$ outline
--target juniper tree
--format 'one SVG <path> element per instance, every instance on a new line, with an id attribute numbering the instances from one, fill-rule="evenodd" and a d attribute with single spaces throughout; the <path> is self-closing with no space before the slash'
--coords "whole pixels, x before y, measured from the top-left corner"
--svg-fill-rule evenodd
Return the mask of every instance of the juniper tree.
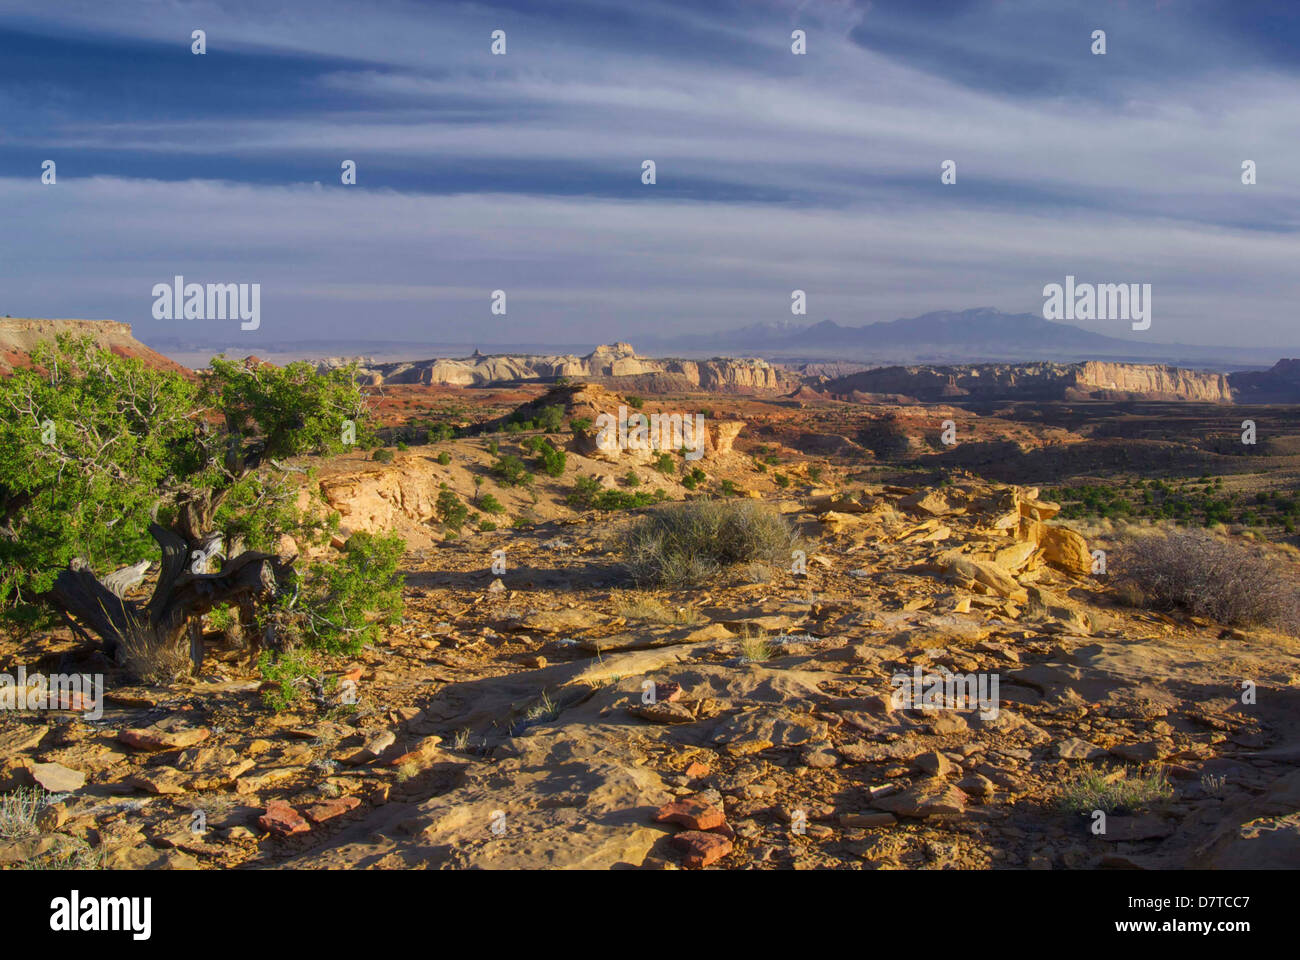
<path id="1" fill-rule="evenodd" d="M 293 555 L 282 550 L 286 535 L 297 546 L 322 543 L 338 520 L 327 512 L 299 509 L 301 469 L 284 463 L 291 456 L 339 452 L 364 425 L 365 399 L 350 369 L 317 372 L 305 362 L 279 367 L 214 358 L 209 372 L 197 377 L 154 368 L 95 346 L 89 338 L 60 337 L 33 350 L 31 366 L 0 380 L 0 615 L 9 622 L 45 626 L 60 618 L 84 638 L 94 634 L 108 655 L 122 658 L 124 649 L 177 650 L 188 640 L 192 663 L 201 659 L 201 617 L 215 607 L 235 606 L 249 638 L 283 642 L 273 631 L 293 618 L 262 616 L 275 605 L 292 606 L 309 597 L 328 610 L 328 588 L 305 589 Z M 127 599 L 156 561 L 159 569 L 148 601 Z M 379 552 L 389 575 L 400 553 L 386 542 Z M 345 563 L 365 565 L 369 558 L 345 555 Z M 329 624 L 315 623 L 315 636 L 329 634 Z M 391 577 L 381 577 L 378 589 L 392 588 Z M 338 630 L 356 629 L 356 609 L 349 622 Z M 379 605 L 391 605 L 391 589 Z"/>

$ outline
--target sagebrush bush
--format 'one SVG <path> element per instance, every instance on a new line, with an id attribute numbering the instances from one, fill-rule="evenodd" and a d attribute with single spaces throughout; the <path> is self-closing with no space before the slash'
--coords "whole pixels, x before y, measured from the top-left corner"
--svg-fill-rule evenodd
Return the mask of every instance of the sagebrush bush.
<path id="1" fill-rule="evenodd" d="M 700 500 L 661 507 L 634 523 L 621 537 L 619 547 L 631 576 L 639 584 L 685 586 L 701 584 L 732 564 L 763 561 L 785 566 L 798 539 L 785 519 L 773 507 L 759 503 Z"/>
<path id="2" fill-rule="evenodd" d="M 1270 627 L 1300 636 L 1300 587 L 1281 559 L 1256 546 L 1224 540 L 1200 531 L 1176 530 L 1146 536 L 1120 546 L 1109 567 L 1117 581 L 1116 590 L 1127 603 L 1160 611 L 1179 610 L 1229 625 Z"/>

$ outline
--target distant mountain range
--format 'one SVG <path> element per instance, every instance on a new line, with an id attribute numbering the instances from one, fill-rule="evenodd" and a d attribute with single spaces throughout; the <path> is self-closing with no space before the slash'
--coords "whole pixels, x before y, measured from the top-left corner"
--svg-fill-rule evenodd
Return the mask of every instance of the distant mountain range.
<path id="1" fill-rule="evenodd" d="M 1072 362 L 1093 359 L 1185 365 L 1206 365 L 1226 370 L 1272 364 L 1281 355 L 1300 355 L 1300 347 L 1290 352 L 1276 348 L 1212 347 L 1170 343 L 1155 343 L 1134 338 L 1102 335 L 1027 313 L 1011 314 L 986 307 L 957 311 L 937 311 L 915 317 L 858 326 L 843 326 L 829 320 L 805 326 L 787 321 L 752 325 L 730 331 L 685 337 L 650 339 L 639 337 L 638 344 L 650 354 L 712 352 L 780 360 L 859 360 L 870 364 L 1051 361 Z"/>

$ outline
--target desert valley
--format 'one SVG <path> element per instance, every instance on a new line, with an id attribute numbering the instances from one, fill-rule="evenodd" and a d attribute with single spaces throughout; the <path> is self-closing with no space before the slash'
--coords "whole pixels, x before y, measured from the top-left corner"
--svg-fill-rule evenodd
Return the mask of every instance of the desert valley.
<path id="1" fill-rule="evenodd" d="M 305 452 L 261 466 L 294 488 L 297 508 L 333 525 L 317 542 L 286 535 L 261 556 L 333 563 L 364 537 L 399 537 L 397 609 L 366 618 L 367 641 L 343 652 L 257 642 L 262 626 L 228 602 L 202 603 L 184 652 L 106 645 L 83 617 L 0 632 L 0 661 L 31 676 L 103 676 L 101 695 L 74 693 L 43 711 L 0 710 L 0 866 L 127 867 L 509 867 L 797 869 L 1287 867 L 1300 855 L 1299 591 L 1300 360 L 1231 373 L 1108 361 L 886 366 L 832 360 L 651 359 L 620 342 L 580 355 L 489 355 L 409 361 L 315 358 L 302 377 L 342 374 L 360 390 L 370 425 L 336 453 Z M 0 382 L 43 362 L 31 352 L 58 334 L 86 335 L 123 366 L 198 385 L 214 373 L 186 369 L 135 340 L 126 324 L 0 319 Z M 216 587 L 240 534 L 225 530 L 226 547 L 185 574 L 143 551 L 131 577 L 92 570 L 126 607 L 145 610 L 164 582 Z M 623 418 L 703 417 L 701 448 L 607 441 L 596 424 L 623 409 Z M 220 375 L 246 386 L 283 369 L 250 356 Z M 20 497 L 0 485 L 0 537 L 19 538 Z"/>

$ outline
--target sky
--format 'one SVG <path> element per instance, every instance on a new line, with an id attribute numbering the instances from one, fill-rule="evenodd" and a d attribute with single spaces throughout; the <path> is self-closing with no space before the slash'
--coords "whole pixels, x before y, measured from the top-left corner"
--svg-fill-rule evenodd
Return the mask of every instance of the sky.
<path id="1" fill-rule="evenodd" d="M 402 341 L 577 344 L 691 335 L 774 321 L 860 324 L 980 306 L 1041 314 L 1047 283 L 1151 283 L 1152 325 L 1140 333 L 1120 319 L 1077 322 L 1095 332 L 1147 341 L 1289 347 L 1300 343 L 1300 2 L 1155 0 L 610 0 L 494 2 L 190 0 L 0 0 L 0 314 L 129 321 L 142 339 Z M 260 328 L 243 333 L 236 319 L 155 319 L 153 287 L 178 275 L 193 283 L 260 283 Z M 806 291 L 807 316 L 791 316 L 791 290 Z M 506 315 L 491 313 L 493 290 L 506 291 Z M 1255 161 L 1257 183 L 1242 184 L 1242 161 Z M 806 54 L 791 52 L 793 30 L 806 32 Z M 356 162 L 356 185 L 340 182 L 345 160 Z M 206 31 L 206 53 L 191 52 L 195 29 Z M 1106 54 L 1092 53 L 1094 30 L 1105 30 Z M 495 30 L 505 31 L 506 54 L 491 53 Z M 643 161 L 655 161 L 656 183 L 642 183 Z M 943 162 L 955 162 L 956 183 L 941 183 Z M 42 183 L 44 161 L 55 161 L 55 183 Z"/>

